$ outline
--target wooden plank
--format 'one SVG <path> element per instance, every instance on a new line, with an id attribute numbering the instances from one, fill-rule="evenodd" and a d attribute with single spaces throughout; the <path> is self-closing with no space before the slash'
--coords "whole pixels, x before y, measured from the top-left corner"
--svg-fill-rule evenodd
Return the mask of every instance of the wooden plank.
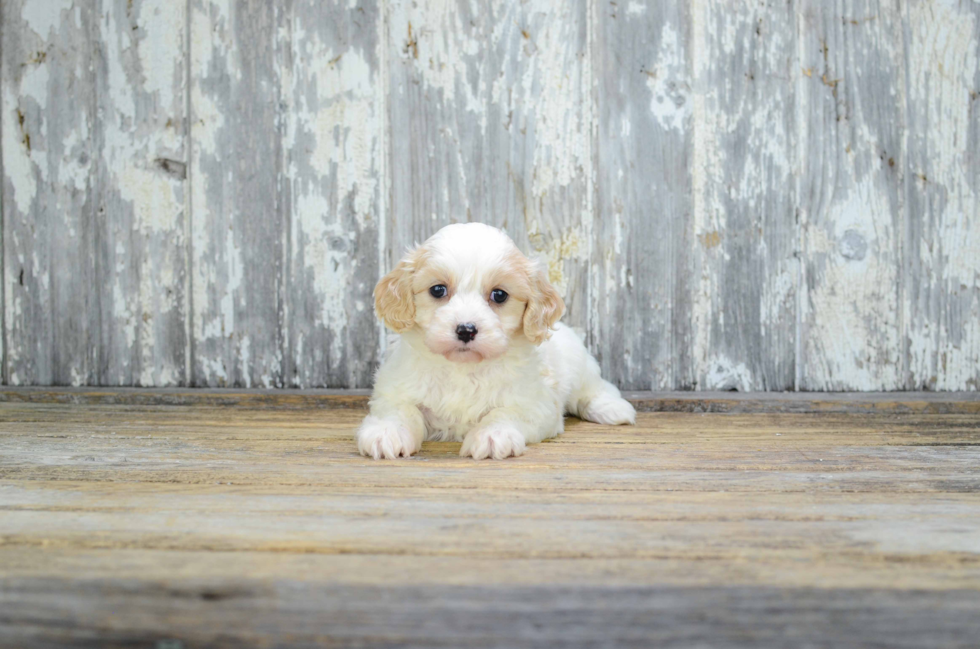
<path id="1" fill-rule="evenodd" d="M 419 3 L 408 0 L 393 0 L 388 3 L 388 99 L 390 103 L 390 162 L 391 208 L 386 234 L 387 267 L 395 265 L 409 245 L 422 242 L 447 223 L 472 220 L 486 220 L 487 163 L 486 136 L 487 72 L 485 68 L 487 33 L 490 27 L 483 2 L 451 3 Z"/>
<path id="2" fill-rule="evenodd" d="M 640 414 L 637 427 L 607 427 L 570 420 L 566 434 L 507 462 L 476 462 L 458 457 L 458 444 L 426 444 L 413 460 L 380 463 L 357 456 L 351 437 L 362 412 L 338 410 L 261 411 L 240 408 L 57 405 L 0 404 L 0 644 L 18 646 L 150 646 L 162 642 L 215 646 L 359 644 L 365 646 L 650 646 L 755 646 L 792 642 L 817 646 L 971 646 L 980 627 L 980 545 L 974 531 L 980 523 L 980 434 L 976 415 L 736 415 Z"/>
<path id="3" fill-rule="evenodd" d="M 391 104 L 391 217 L 387 231 L 388 265 L 396 263 L 407 247 L 422 241 L 449 222 L 480 221 L 504 228 L 526 253 L 546 259 L 551 280 L 565 296 L 569 312 L 564 321 L 585 329 L 588 317 L 588 269 L 591 221 L 591 71 L 588 53 L 588 3 L 584 0 L 557 4 L 542 0 L 522 3 L 427 3 L 392 2 L 389 8 L 389 100 Z"/>
<path id="4" fill-rule="evenodd" d="M 798 266 L 796 255 L 797 229 L 795 219 L 796 194 L 793 179 L 796 162 L 796 117 L 793 81 L 798 74 L 794 4 L 770 1 L 750 4 L 708 0 L 695 3 L 692 10 L 693 116 L 695 127 L 692 166 L 694 232 L 698 242 L 692 244 L 699 283 L 694 287 L 692 332 L 697 389 L 784 390 L 794 388 Z"/>
<path id="5" fill-rule="evenodd" d="M 528 2 L 491 2 L 484 79 L 488 96 L 485 118 L 488 165 L 485 178 L 487 207 L 481 220 L 505 229 L 526 254 L 542 258 L 547 263 L 549 278 L 566 301 L 565 323 L 588 332 L 591 239 L 593 198 L 592 67 L 589 37 L 589 1 L 580 0 L 555 3 L 548 0 L 532 0 Z"/>
<path id="6" fill-rule="evenodd" d="M 282 387 L 282 327 L 284 291 L 284 208 L 280 199 L 281 170 L 280 53 L 277 42 L 280 12 L 275 4 L 261 1 L 195 0 L 191 6 L 190 80 L 192 149 L 190 167 L 192 214 L 192 384 L 198 386 Z"/>
<path id="7" fill-rule="evenodd" d="M 100 129 L 97 119 L 97 11 L 90 4 L 73 6 L 70 2 L 41 3 L 17 0 L 2 3 L 3 72 L 2 77 L 3 183 L 3 224 L 7 381 L 12 384 L 74 385 L 99 383 L 100 373 L 99 347 L 101 331 L 98 285 L 104 275 L 101 266 L 105 250 L 101 232 L 97 180 Z"/>
<path id="8" fill-rule="evenodd" d="M 902 303 L 906 314 L 904 337 L 909 356 L 907 386 L 916 389 L 954 390 L 959 389 L 980 390 L 980 179 L 980 6 L 976 3 L 938 3 L 912 2 L 904 4 L 902 20 L 909 84 L 907 107 L 908 137 L 905 196 L 907 203 L 905 254 Z"/>
<path id="9" fill-rule="evenodd" d="M 397 588 L 362 586 L 335 587 L 301 581 L 268 584 L 241 577 L 214 585 L 198 584 L 176 588 L 170 583 L 142 580 L 99 582 L 76 579 L 70 583 L 15 580 L 1 599 L 7 612 L 0 628 L 0 639 L 21 647 L 77 646 L 82 647 L 185 646 L 231 647 L 250 646 L 304 647 L 317 646 L 400 647 L 650 647 L 722 646 L 735 648 L 786 645 L 788 637 L 794 646 L 912 647 L 970 648 L 980 628 L 976 591 L 952 592 L 825 589 L 734 588 L 649 586 L 611 591 L 600 587 L 541 586 L 530 588 L 502 588 L 414 585 Z"/>
<path id="10" fill-rule="evenodd" d="M 94 383 L 105 385 L 171 386 L 187 384 L 186 296 L 187 269 L 186 210 L 187 205 L 186 86 L 186 7 L 159 0 L 113 0 L 100 3 L 96 30 L 100 56 L 97 65 L 98 136 L 96 237 L 99 243 L 99 277 L 87 308 L 98 313 L 99 333 L 98 368 Z"/>
<path id="11" fill-rule="evenodd" d="M 595 47 L 598 119 L 595 243 L 592 257 L 594 290 L 591 326 L 603 376 L 626 389 L 689 389 L 695 384 L 690 331 L 693 233 L 691 229 L 691 148 L 692 144 L 690 46 L 691 15 L 688 5 L 602 3 L 598 12 Z"/>
<path id="12" fill-rule="evenodd" d="M 739 413 L 871 413 L 980 414 L 980 392 L 835 393 L 638 392 L 626 392 L 622 395 L 641 412 Z M 49 404 L 163 406 L 228 406 L 248 408 L 290 409 L 305 408 L 366 408 L 370 392 L 366 390 L 308 390 L 160 389 L 26 388 L 8 387 L 0 390 L 0 402 Z"/>
<path id="13" fill-rule="evenodd" d="M 669 413 L 643 414 L 639 427 L 605 427 L 569 419 L 564 436 L 511 463 L 474 463 L 458 456 L 459 444 L 425 443 L 422 454 L 388 473 L 381 464 L 359 457 L 351 439 L 363 413 L 351 410 L 277 412 L 218 408 L 52 406 L 3 404 L 0 479 L 36 482 L 67 481 L 216 485 L 228 483 L 262 489 L 316 485 L 320 490 L 418 488 L 517 490 L 552 493 L 595 492 L 664 493 L 668 492 L 817 493 L 972 493 L 980 487 L 980 476 L 976 472 L 978 433 L 975 415 L 696 415 Z"/>
<path id="14" fill-rule="evenodd" d="M 7 190 L 4 210 L 7 254 L 5 302 L 9 382 L 14 384 L 173 385 L 185 382 L 184 288 L 185 278 L 184 203 L 184 9 L 163 11 L 161 3 L 147 0 L 135 3 L 107 2 L 73 11 L 70 5 L 46 7 L 34 2 L 5 5 L 4 125 Z"/>
<path id="15" fill-rule="evenodd" d="M 284 323 L 287 351 L 284 358 L 284 383 L 292 387 L 369 387 L 378 359 L 379 326 L 373 310 L 373 290 L 378 278 L 379 233 L 383 216 L 384 175 L 384 91 L 381 68 L 384 40 L 382 12 L 378 2 L 371 0 L 357 3 L 296 0 L 289 5 L 285 83 L 285 179 L 288 189 L 290 229 L 287 301 Z"/>
<path id="16" fill-rule="evenodd" d="M 890 390 L 905 387 L 900 300 L 901 242 L 904 212 L 905 65 L 901 49 L 902 27 L 897 4 L 857 1 L 832 6 L 819 2 L 804 2 L 800 25 L 802 42 L 801 113 L 806 145 L 803 160 L 802 198 L 800 207 L 804 264 L 800 388 L 810 390 Z"/>

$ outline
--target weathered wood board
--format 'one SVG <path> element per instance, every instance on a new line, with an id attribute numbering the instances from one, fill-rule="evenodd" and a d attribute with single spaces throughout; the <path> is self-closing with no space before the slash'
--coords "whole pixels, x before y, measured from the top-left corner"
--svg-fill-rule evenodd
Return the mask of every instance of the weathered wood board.
<path id="1" fill-rule="evenodd" d="M 905 382 L 910 389 L 980 389 L 980 4 L 909 2 L 903 13 L 908 69 L 908 160 L 906 164 L 907 227 L 904 245 L 906 260 L 902 291 L 908 375 Z"/>
<path id="2" fill-rule="evenodd" d="M 0 646 L 150 646 L 169 639 L 187 646 L 640 646 L 742 646 L 971 647 L 980 631 L 980 435 L 976 414 L 735 414 L 641 413 L 636 427 L 606 427 L 570 419 L 563 437 L 530 447 L 523 457 L 501 462 L 476 462 L 458 457 L 459 443 L 427 443 L 414 459 L 380 463 L 357 456 L 351 436 L 364 411 L 340 409 L 213 407 L 200 400 L 196 406 L 0 403 Z"/>
<path id="3" fill-rule="evenodd" d="M 901 294 L 904 269 L 901 241 L 905 220 L 905 115 L 906 97 L 901 14 L 896 3 L 848 2 L 841 9 L 819 1 L 806 3 L 801 17 L 802 49 L 801 97 L 805 108 L 800 210 L 803 265 L 802 295 L 801 390 L 884 389 L 906 388 L 906 357 L 903 351 Z"/>
<path id="4" fill-rule="evenodd" d="M 341 1 L 161 0 L 10 0 L 2 5 L 0 68 L 2 379 L 8 385 L 87 385 L 366 388 L 380 357 L 384 331 L 371 312 L 373 284 L 409 247 L 451 221 L 480 220 L 504 227 L 526 251 L 544 258 L 568 305 L 567 322 L 581 329 L 607 375 L 622 388 L 646 390 L 977 390 L 980 386 L 980 8 L 974 1 L 868 0 L 741 3 L 707 0 L 676 4 L 598 0 Z"/>
<path id="5" fill-rule="evenodd" d="M 691 163 L 693 136 L 690 57 L 691 7 L 683 4 L 634 3 L 629 5 L 605 4 L 598 11 L 594 57 L 598 111 L 595 242 L 592 263 L 593 291 L 592 340 L 604 373 L 611 381 L 637 389 L 692 388 L 696 386 L 692 329 L 693 280 L 692 177 Z"/>
<path id="6" fill-rule="evenodd" d="M 373 0 L 352 3 L 297 0 L 285 4 L 288 39 L 283 38 L 284 78 L 285 166 L 282 179 L 289 232 L 285 306 L 280 327 L 284 328 L 283 385 L 291 387 L 360 387 L 369 385 L 376 367 L 380 327 L 373 311 L 373 288 L 379 276 L 380 235 L 385 213 L 383 63 L 384 59 L 383 4 Z"/>

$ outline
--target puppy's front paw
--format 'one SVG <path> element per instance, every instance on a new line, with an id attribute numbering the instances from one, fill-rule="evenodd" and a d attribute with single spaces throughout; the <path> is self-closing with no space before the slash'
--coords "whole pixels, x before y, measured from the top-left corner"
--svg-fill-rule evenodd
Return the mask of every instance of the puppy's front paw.
<path id="1" fill-rule="evenodd" d="M 409 428 L 396 421 L 367 416 L 362 423 L 356 435 L 358 447 L 361 454 L 376 459 L 395 459 L 399 457 L 409 457 L 420 450 L 421 442 L 412 433 Z"/>
<path id="2" fill-rule="evenodd" d="M 492 424 L 470 432 L 464 439 L 460 453 L 462 457 L 470 456 L 476 459 L 504 459 L 508 457 L 522 455 L 526 446 L 525 438 L 516 428 L 505 423 Z"/>

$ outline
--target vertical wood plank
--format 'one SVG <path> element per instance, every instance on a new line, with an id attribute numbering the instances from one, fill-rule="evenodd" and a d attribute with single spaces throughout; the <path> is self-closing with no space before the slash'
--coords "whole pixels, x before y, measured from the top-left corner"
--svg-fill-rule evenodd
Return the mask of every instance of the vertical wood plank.
<path id="1" fill-rule="evenodd" d="M 284 98 L 286 116 L 285 149 L 290 221 L 289 278 L 285 326 L 287 332 L 286 383 L 293 387 L 369 387 L 377 360 L 379 324 L 373 313 L 373 289 L 378 277 L 378 236 L 383 207 L 384 88 L 382 82 L 383 14 L 378 0 L 347 1 L 293 0 L 289 16 Z"/>
<path id="2" fill-rule="evenodd" d="M 94 384 L 99 382 L 100 296 L 94 289 L 101 274 L 95 174 L 97 168 L 96 41 L 97 11 L 87 3 L 64 1 L 46 3 L 13 0 L 1 4 L 2 16 L 3 62 L 2 87 L 4 263 L 8 380 L 13 385 Z"/>
<path id="3" fill-rule="evenodd" d="M 589 263 L 592 246 L 592 187 L 593 178 L 592 77 L 589 37 L 589 4 L 586 0 L 573 0 L 557 3 L 546 0 L 531 0 L 519 3 L 508 0 L 492 0 L 489 9 L 489 46 L 484 77 L 488 98 L 486 118 L 488 163 L 486 171 L 488 208 L 482 220 L 505 229 L 525 252 L 545 259 L 551 281 L 563 296 L 567 307 L 563 322 L 587 332 L 589 325 Z"/>
<path id="4" fill-rule="evenodd" d="M 909 359 L 908 389 L 980 390 L 980 4 L 967 2 L 913 2 L 905 3 L 903 16 L 909 79 L 907 191 L 908 207 L 903 305 L 907 311 L 906 331 Z"/>
<path id="5" fill-rule="evenodd" d="M 283 211 L 279 200 L 281 178 L 280 89 L 277 53 L 278 18 L 277 4 L 256 0 L 193 0 L 191 18 L 191 128 L 192 150 L 190 172 L 192 187 L 193 306 L 192 339 L 194 385 L 205 386 L 279 387 L 283 385 L 281 312 L 283 308 Z"/>
<path id="6" fill-rule="evenodd" d="M 900 307 L 901 227 L 904 216 L 904 172 L 905 92 L 900 13 L 898 3 L 855 0 L 842 3 L 805 2 L 801 20 L 801 92 L 806 149 L 803 165 L 801 213 L 805 267 L 805 291 L 802 334 L 802 390 L 889 390 L 903 387 L 903 362 Z"/>
<path id="7" fill-rule="evenodd" d="M 421 242 L 447 223 L 487 219 L 486 121 L 487 85 L 486 57 L 487 15 L 483 0 L 423 3 L 406 0 L 390 0 L 388 32 L 391 209 L 386 240 L 389 266 L 400 258 L 408 246 Z"/>
<path id="8" fill-rule="evenodd" d="M 186 384 L 185 284 L 186 280 L 185 202 L 186 180 L 186 63 L 185 54 L 186 4 L 157 0 L 102 0 L 98 21 L 97 105 L 100 153 L 97 166 L 98 207 L 94 224 L 98 231 L 101 278 L 90 290 L 99 292 L 99 299 L 88 307 L 100 311 L 98 384 L 106 385 L 168 386 Z"/>
<path id="9" fill-rule="evenodd" d="M 690 53 L 690 15 L 687 6 L 661 3 L 621 3 L 602 1 L 599 6 L 595 60 L 598 95 L 597 192 L 594 254 L 592 260 L 595 287 L 593 325 L 603 375 L 623 388 L 639 390 L 689 388 L 694 382 L 690 331 L 691 309 L 692 184 L 690 163 L 692 143 Z"/>
<path id="10" fill-rule="evenodd" d="M 497 0 L 490 2 L 438 3 L 393 2 L 390 7 L 389 40 L 392 204 L 388 232 L 389 265 L 409 246 L 424 239 L 449 222 L 480 221 L 504 228 L 525 251 L 546 258 L 552 280 L 565 295 L 570 310 L 564 321 L 586 329 L 588 314 L 588 262 L 591 245 L 591 69 L 588 54 L 588 4 L 585 0 L 563 3 L 536 1 L 521 3 Z"/>
<path id="11" fill-rule="evenodd" d="M 752 3 L 733 3 L 722 0 L 697 0 L 693 5 L 692 53 L 694 86 L 693 100 L 694 138 L 692 168 L 694 234 L 697 241 L 692 243 L 698 278 L 694 291 L 692 331 L 698 389 L 711 390 L 792 390 L 795 378 L 796 298 L 797 277 L 794 169 L 796 146 L 794 83 L 796 75 L 795 3 L 772 0 Z"/>

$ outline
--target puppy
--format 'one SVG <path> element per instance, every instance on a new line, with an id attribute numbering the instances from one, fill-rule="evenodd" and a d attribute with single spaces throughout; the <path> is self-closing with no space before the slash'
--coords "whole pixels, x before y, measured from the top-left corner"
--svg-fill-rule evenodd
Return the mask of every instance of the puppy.
<path id="1" fill-rule="evenodd" d="M 375 288 L 375 308 L 378 316 L 398 335 L 391 338 L 386 357 L 377 375 L 369 413 L 356 434 L 359 453 L 377 459 L 407 457 L 419 451 L 423 440 L 462 441 L 461 456 L 501 459 L 522 454 L 526 445 L 562 434 L 564 413 L 602 424 L 635 423 L 635 411 L 612 384 L 601 378 L 598 365 L 572 330 L 558 322 L 565 304 L 549 282 L 543 266 L 526 258 L 504 232 L 481 223 L 448 225 L 407 255 Z"/>

